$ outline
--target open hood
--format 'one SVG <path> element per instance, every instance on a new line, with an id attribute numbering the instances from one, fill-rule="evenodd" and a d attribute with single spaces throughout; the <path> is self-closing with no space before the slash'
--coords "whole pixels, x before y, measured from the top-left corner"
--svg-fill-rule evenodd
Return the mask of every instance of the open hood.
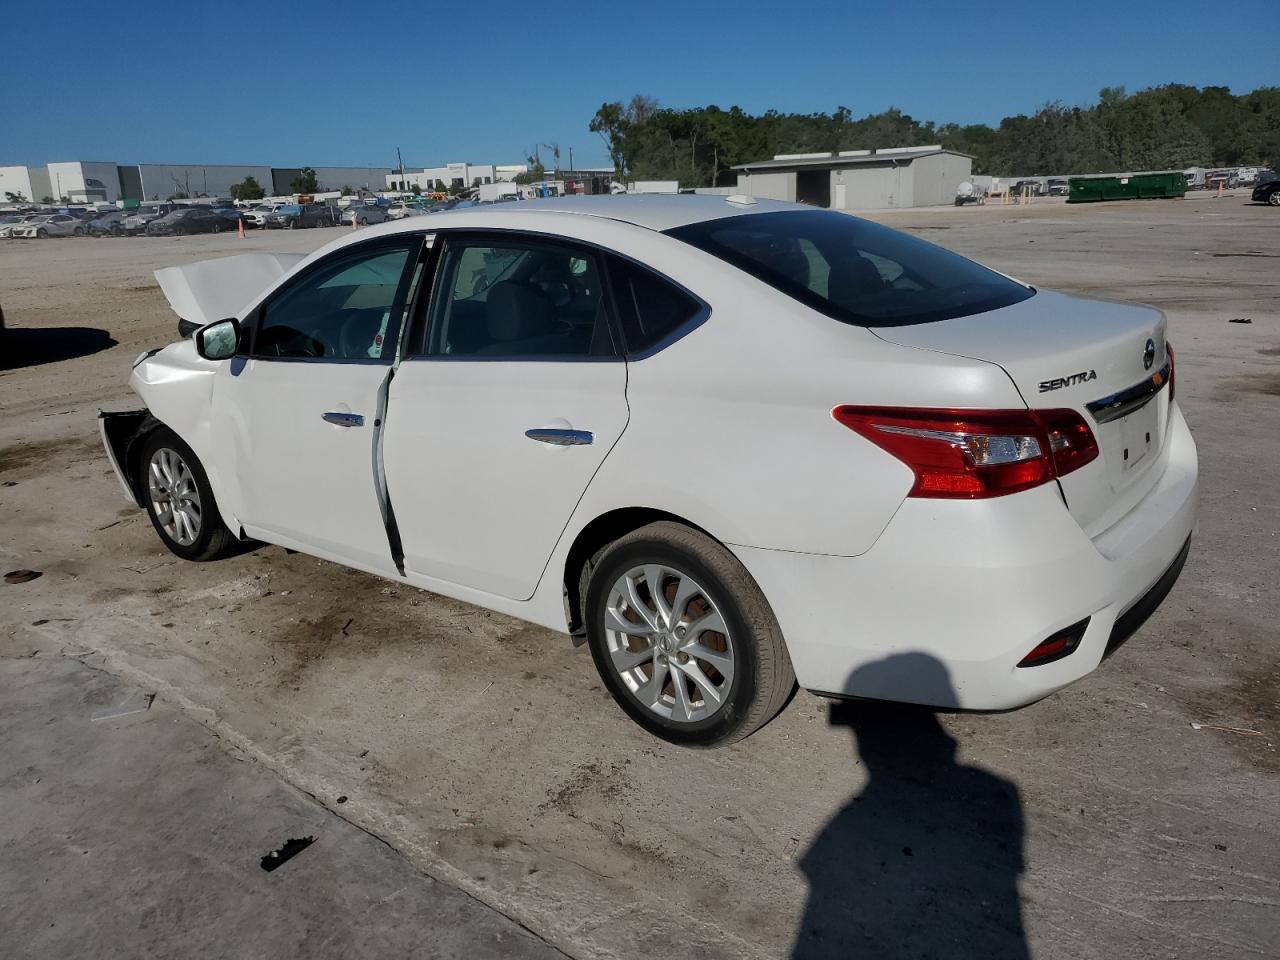
<path id="1" fill-rule="evenodd" d="M 304 259 L 304 254 L 252 253 L 208 260 L 157 270 L 154 274 L 167 300 L 180 319 L 200 326 L 231 317 L 238 317 L 264 291 Z"/>

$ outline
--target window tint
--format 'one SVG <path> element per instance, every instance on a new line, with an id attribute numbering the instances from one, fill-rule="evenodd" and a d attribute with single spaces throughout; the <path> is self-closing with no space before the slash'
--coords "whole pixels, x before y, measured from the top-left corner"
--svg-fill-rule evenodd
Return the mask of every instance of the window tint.
<path id="1" fill-rule="evenodd" d="M 702 304 L 668 281 L 643 267 L 618 257 L 611 257 L 609 263 L 610 277 L 619 312 L 619 317 L 628 354 L 642 353 L 658 343 L 695 316 L 703 309 Z"/>
<path id="2" fill-rule="evenodd" d="M 864 326 L 891 326 L 938 321 L 1000 308 L 1034 296 L 1034 292 L 976 263 L 908 235 L 840 213 L 819 211 L 801 211 L 749 215 L 706 221 L 670 230 L 670 234 L 714 255 L 835 319 Z"/>
<path id="3" fill-rule="evenodd" d="M 614 350 L 596 257 L 591 253 L 558 244 L 505 239 L 494 242 L 478 240 L 451 240 L 446 243 L 430 318 L 428 354 L 438 356 L 540 357 L 613 356 Z"/>
<path id="4" fill-rule="evenodd" d="M 318 267 L 265 306 L 252 350 L 257 357 L 273 358 L 378 359 L 395 343 L 408 294 L 398 296 L 407 262 L 418 246 L 408 246 L 362 251 Z"/>

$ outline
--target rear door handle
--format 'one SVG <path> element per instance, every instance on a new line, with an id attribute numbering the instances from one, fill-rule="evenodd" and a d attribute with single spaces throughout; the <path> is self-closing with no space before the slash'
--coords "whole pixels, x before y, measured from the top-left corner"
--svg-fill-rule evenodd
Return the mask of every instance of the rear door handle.
<path id="1" fill-rule="evenodd" d="M 593 435 L 590 431 L 566 429 L 542 428 L 528 429 L 525 434 L 528 438 L 544 443 L 559 446 L 588 445 L 593 442 Z"/>
<path id="2" fill-rule="evenodd" d="M 364 419 L 363 415 L 345 412 L 327 412 L 322 414 L 322 419 L 329 423 L 344 427 L 359 427 L 364 425 Z"/>

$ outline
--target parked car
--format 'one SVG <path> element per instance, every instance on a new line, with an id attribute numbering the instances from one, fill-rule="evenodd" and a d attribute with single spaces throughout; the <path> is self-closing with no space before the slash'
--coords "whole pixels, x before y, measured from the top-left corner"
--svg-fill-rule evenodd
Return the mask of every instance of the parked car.
<path id="1" fill-rule="evenodd" d="M 394 220 L 404 219 L 408 217 L 423 216 L 427 215 L 428 211 L 423 205 L 415 203 L 393 203 L 387 209 L 387 219 Z"/>
<path id="2" fill-rule="evenodd" d="M 256 254 L 157 271 L 161 288 L 186 321 L 202 324 L 193 337 L 140 358 L 129 381 L 147 408 L 102 416 L 103 439 L 127 497 L 145 510 L 163 544 L 180 558 L 205 561 L 229 555 L 242 539 L 265 540 L 573 634 L 586 642 L 607 689 L 629 716 L 657 737 L 704 746 L 743 737 L 779 711 L 798 685 L 821 693 L 993 711 L 1025 705 L 1086 675 L 1135 630 L 1171 589 L 1187 554 L 1197 497 L 1197 450 L 1175 399 L 1173 356 L 1160 310 L 1035 289 L 904 233 L 841 213 L 745 197 L 593 197 L 454 212 L 345 235 L 304 260 Z"/>
<path id="3" fill-rule="evenodd" d="M 192 207 L 176 210 L 147 224 L 146 231 L 147 236 L 170 235 L 184 235 L 202 233 L 218 233 L 231 228 L 226 218 L 216 213 L 211 208 Z"/>
<path id="4" fill-rule="evenodd" d="M 1024 179 L 1016 182 L 1011 192 L 1015 195 L 1019 195 L 1028 190 L 1031 196 L 1040 196 L 1043 192 L 1043 188 L 1040 180 L 1028 179 Z"/>
<path id="5" fill-rule="evenodd" d="M 19 224 L 34 218 L 37 214 L 26 213 L 24 214 L 13 213 L 0 216 L 0 238 L 8 238 L 11 234 L 12 229 Z"/>
<path id="6" fill-rule="evenodd" d="M 1252 191 L 1251 198 L 1254 202 L 1265 203 L 1274 206 L 1280 207 L 1280 176 L 1270 170 L 1259 173 L 1257 184 Z"/>
<path id="7" fill-rule="evenodd" d="M 1047 182 L 1047 192 L 1049 196 L 1068 196 L 1070 192 L 1070 186 L 1068 178 L 1050 178 Z"/>
<path id="8" fill-rule="evenodd" d="M 340 218 L 340 224 L 350 224 L 355 223 L 361 226 L 385 222 L 388 218 L 386 207 L 373 204 L 352 204 L 342 211 Z"/>
<path id="9" fill-rule="evenodd" d="M 126 234 L 136 235 L 144 232 L 149 223 L 167 215 L 177 209 L 172 203 L 164 203 L 143 204 L 132 212 L 127 214 L 121 223 Z"/>
<path id="10" fill-rule="evenodd" d="M 242 211 L 234 207 L 216 207 L 211 211 L 229 221 L 232 227 L 237 227 L 240 221 L 243 217 Z"/>
<path id="11" fill-rule="evenodd" d="M 327 227 L 336 225 L 336 220 L 330 207 L 321 203 L 311 203 L 307 204 L 285 204 L 266 215 L 264 225 L 269 228 L 295 229 L 309 227 Z"/>
<path id="12" fill-rule="evenodd" d="M 286 205 L 282 203 L 266 203 L 249 209 L 244 212 L 244 219 L 247 227 L 265 228 L 268 216 Z"/>
<path id="13" fill-rule="evenodd" d="M 14 238 L 37 239 L 60 236 L 84 236 L 87 232 L 87 224 L 79 218 L 63 213 L 41 215 L 26 222 L 14 225 L 11 229 L 10 236 Z"/>
<path id="14" fill-rule="evenodd" d="M 124 233 L 124 221 L 129 213 L 124 210 L 114 210 L 105 213 L 89 221 L 87 225 L 89 233 L 94 236 L 102 236 L 106 235 L 119 236 Z"/>

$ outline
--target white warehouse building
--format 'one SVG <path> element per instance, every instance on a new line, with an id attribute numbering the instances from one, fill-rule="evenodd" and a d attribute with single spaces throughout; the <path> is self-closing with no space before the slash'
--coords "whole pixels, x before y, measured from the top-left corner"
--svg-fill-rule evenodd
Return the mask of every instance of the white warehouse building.
<path id="1" fill-rule="evenodd" d="M 416 190 L 420 192 L 432 190 L 436 181 L 440 181 L 446 189 L 452 186 L 470 187 L 478 180 L 480 184 L 487 184 L 512 181 L 517 175 L 527 172 L 527 164 L 476 164 L 457 162 L 440 167 L 405 170 L 402 176 L 398 170 L 386 175 L 386 188 L 393 190 Z"/>
<path id="2" fill-rule="evenodd" d="M 10 202 L 7 196 L 11 195 L 19 202 L 38 202 L 45 197 L 53 197 L 53 189 L 50 182 L 47 168 L 42 166 L 27 166 L 20 165 L 0 167 L 0 199 Z"/>
<path id="3" fill-rule="evenodd" d="M 958 186 L 972 177 L 972 157 L 937 145 L 927 146 L 803 154 L 779 155 L 769 160 L 738 165 L 738 191 L 749 196 L 806 203 L 820 207 L 848 211 L 953 204 Z"/>

